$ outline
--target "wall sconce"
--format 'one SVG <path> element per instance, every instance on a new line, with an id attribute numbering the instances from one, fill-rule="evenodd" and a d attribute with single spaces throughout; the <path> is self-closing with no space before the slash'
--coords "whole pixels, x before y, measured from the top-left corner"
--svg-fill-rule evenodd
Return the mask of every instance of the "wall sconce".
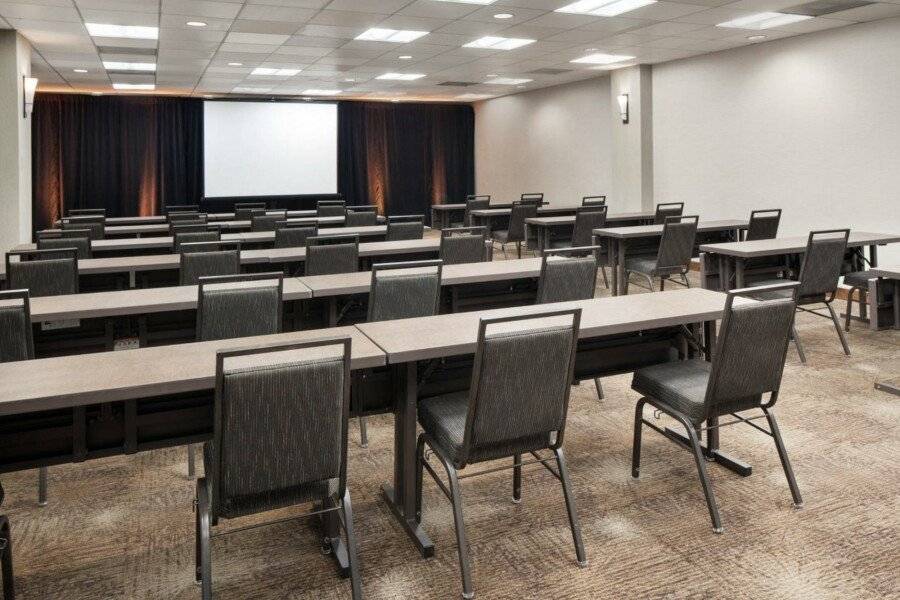
<path id="1" fill-rule="evenodd" d="M 23 118 L 27 118 L 32 114 L 36 90 L 39 80 L 36 78 L 28 77 L 23 75 Z"/>
<path id="2" fill-rule="evenodd" d="M 629 94 L 620 94 L 617 98 L 619 107 L 621 120 L 623 124 L 629 123 Z"/>

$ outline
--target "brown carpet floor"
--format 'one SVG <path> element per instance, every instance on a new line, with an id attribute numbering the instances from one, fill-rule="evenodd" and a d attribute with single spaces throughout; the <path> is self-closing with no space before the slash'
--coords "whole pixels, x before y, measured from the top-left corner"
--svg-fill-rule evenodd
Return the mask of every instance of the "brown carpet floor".
<path id="1" fill-rule="evenodd" d="M 849 337 L 853 355 L 845 358 L 829 321 L 806 315 L 798 320 L 810 362 L 804 367 L 790 349 L 781 398 L 776 411 L 805 501 L 805 508 L 795 511 L 772 440 L 747 426 L 726 428 L 722 447 L 754 465 L 754 475 L 743 479 L 713 464 L 710 472 L 726 528 L 724 535 L 713 535 L 691 455 L 651 431 L 646 431 L 641 479 L 630 478 L 631 424 L 637 394 L 630 390 L 630 375 L 604 379 L 606 400 L 598 400 L 591 382 L 574 389 L 566 446 L 590 566 L 577 567 L 559 484 L 537 465 L 525 469 L 522 504 L 512 505 L 510 470 L 463 481 L 464 509 L 473 558 L 475 587 L 478 598 L 767 598 L 801 599 L 900 598 L 900 398 L 873 390 L 874 380 L 900 375 L 900 332 L 873 333 L 856 323 Z M 16 588 L 20 599 L 200 598 L 194 579 L 193 483 L 186 478 L 186 451 L 179 448 L 50 469 L 50 505 L 36 507 L 36 471 L 3 475 L 7 498 L 2 509 L 11 517 L 16 551 Z M 359 448 L 357 426 L 351 426 L 349 478 L 360 539 L 363 589 L 367 599 L 458 598 L 461 591 L 451 509 L 432 481 L 426 481 L 424 525 L 436 543 L 436 557 L 421 560 L 379 497 L 379 485 L 391 476 L 393 421 L 384 416 L 370 419 L 370 448 Z M 349 598 L 349 582 L 336 577 L 331 559 L 321 554 L 316 533 L 309 521 L 288 521 L 217 538 L 213 542 L 214 591 L 217 598 Z M 258 519 L 222 523 L 221 530 L 293 514 L 290 509 Z"/>

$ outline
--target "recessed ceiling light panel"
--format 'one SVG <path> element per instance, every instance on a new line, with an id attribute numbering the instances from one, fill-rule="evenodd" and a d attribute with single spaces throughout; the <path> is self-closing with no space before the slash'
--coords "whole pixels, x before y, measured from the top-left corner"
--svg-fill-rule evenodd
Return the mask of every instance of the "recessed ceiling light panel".
<path id="1" fill-rule="evenodd" d="M 800 15 L 771 12 L 764 12 L 738 18 L 718 24 L 717 27 L 745 29 L 752 30 L 761 30 L 790 24 L 814 18 L 807 15 Z"/>
<path id="2" fill-rule="evenodd" d="M 555 12 L 578 14 L 583 14 L 608 17 L 615 16 L 655 3 L 658 0 L 580 0 L 555 10 Z"/>
<path id="3" fill-rule="evenodd" d="M 376 77 L 376 79 L 381 80 L 411 81 L 417 80 L 425 77 L 425 74 L 411 73 L 386 73 Z"/>
<path id="4" fill-rule="evenodd" d="M 120 38 L 145 39 L 158 39 L 158 28 L 145 26 L 128 26 L 109 24 L 85 23 L 88 33 L 93 37 Z"/>
<path id="5" fill-rule="evenodd" d="M 484 82 L 485 84 L 494 85 L 520 85 L 532 82 L 534 79 L 518 78 L 514 78 L 498 77 Z"/>
<path id="6" fill-rule="evenodd" d="M 475 48 L 499 50 L 511 50 L 525 46 L 537 41 L 533 39 L 515 38 L 507 38 L 495 36 L 486 36 L 466 44 L 462 47 L 469 48 Z"/>
<path id="7" fill-rule="evenodd" d="M 622 55 L 614 55 L 602 53 L 596 53 L 569 61 L 572 63 L 602 65 L 612 64 L 626 61 L 634 59 L 634 56 Z"/>
<path id="8" fill-rule="evenodd" d="M 113 71 L 133 71 L 152 72 L 156 70 L 156 63 L 135 62 L 103 61 L 103 65 L 105 69 Z"/>
<path id="9" fill-rule="evenodd" d="M 139 90 L 150 91 L 155 90 L 155 84 L 145 84 L 123 83 L 113 83 L 112 87 L 117 90 Z"/>
<path id="10" fill-rule="evenodd" d="M 377 41 L 399 43 L 407 43 L 420 38 L 430 33 L 426 31 L 403 30 L 399 30 L 384 28 L 370 28 L 355 38 L 356 40 L 369 41 Z"/>

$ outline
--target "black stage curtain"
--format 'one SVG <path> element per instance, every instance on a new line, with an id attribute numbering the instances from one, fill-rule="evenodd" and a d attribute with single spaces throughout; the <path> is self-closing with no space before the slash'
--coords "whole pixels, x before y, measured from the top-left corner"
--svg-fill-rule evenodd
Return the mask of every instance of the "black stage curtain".
<path id="1" fill-rule="evenodd" d="M 200 99 L 162 97 L 98 96 L 40 93 L 36 97 L 32 118 L 33 204 L 35 229 L 46 228 L 70 209 L 106 207 L 108 216 L 157 215 L 164 204 L 192 204 L 201 201 L 203 190 L 203 107 Z"/>
<path id="2" fill-rule="evenodd" d="M 424 214 L 430 219 L 430 205 L 463 201 L 466 195 L 474 192 L 474 112 L 471 106 L 459 105 L 341 102 L 339 106 L 338 163 L 338 187 L 349 205 L 374 204 L 385 214 Z"/>

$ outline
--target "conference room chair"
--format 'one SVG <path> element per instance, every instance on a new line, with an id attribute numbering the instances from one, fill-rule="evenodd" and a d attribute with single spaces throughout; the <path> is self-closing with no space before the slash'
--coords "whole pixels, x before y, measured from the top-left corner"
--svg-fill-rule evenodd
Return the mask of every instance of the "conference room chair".
<path id="1" fill-rule="evenodd" d="M 89 230 L 91 240 L 100 240 L 105 238 L 105 217 L 101 216 L 79 216 L 65 218 L 61 220 L 61 229 L 66 230 Z"/>
<path id="2" fill-rule="evenodd" d="M 469 195 L 466 200 L 466 206 L 464 214 L 463 225 L 465 227 L 471 227 L 471 212 L 477 210 L 485 210 L 490 208 L 491 195 Z"/>
<path id="3" fill-rule="evenodd" d="M 441 260 L 427 260 L 377 264 L 372 266 L 367 321 L 371 322 L 431 316 L 438 314 L 440 305 L 442 265 Z M 353 397 L 354 412 L 358 415 L 362 447 L 367 447 L 368 443 L 366 423 L 366 417 L 359 394 L 351 392 Z"/>
<path id="4" fill-rule="evenodd" d="M 205 225 L 185 225 L 181 226 L 176 226 L 171 228 L 173 237 L 173 250 L 176 254 L 182 252 L 182 246 L 186 244 L 202 242 L 216 242 L 221 240 L 221 230 L 217 227 L 212 227 Z"/>
<path id="5" fill-rule="evenodd" d="M 685 287 L 691 287 L 687 275 L 694 248 L 699 216 L 679 216 L 675 217 L 667 217 L 664 224 L 657 257 L 645 257 L 637 256 L 625 259 L 625 292 L 628 294 L 630 274 L 635 273 L 647 278 L 649 291 L 654 291 L 653 284 L 653 277 L 660 277 L 660 291 L 664 291 L 665 283 L 673 275 L 680 275 Z"/>
<path id="6" fill-rule="evenodd" d="M 587 196 L 583 197 L 582 202 L 582 206 L 606 206 L 607 197 L 604 195 L 599 195 L 597 196 Z"/>
<path id="7" fill-rule="evenodd" d="M 345 210 L 350 210 L 358 212 L 366 212 L 364 211 L 374 212 L 377 214 L 378 207 L 375 205 L 365 204 L 367 205 L 357 205 L 345 206 Z"/>
<path id="8" fill-rule="evenodd" d="M 345 220 L 344 225 L 348 227 L 373 226 L 378 224 L 378 216 L 376 212 L 368 210 L 363 210 L 363 211 L 347 209 L 345 213 Z"/>
<path id="9" fill-rule="evenodd" d="M 332 200 L 330 201 L 319 201 L 317 204 L 317 217 L 340 217 L 345 216 L 346 207 L 344 201 L 336 200 Z"/>
<path id="10" fill-rule="evenodd" d="M 305 269 L 306 276 L 346 273 L 359 271 L 359 236 L 351 235 L 318 235 L 307 238 Z"/>
<path id="11" fill-rule="evenodd" d="M 486 227 L 464 227 L 462 228 L 450 228 L 441 230 L 439 257 L 445 265 L 481 262 L 488 260 L 488 252 L 486 244 L 489 235 Z"/>
<path id="12" fill-rule="evenodd" d="M 208 213 L 188 212 L 171 212 L 167 214 L 167 221 L 171 226 L 176 223 L 179 224 L 204 224 L 208 223 Z"/>
<path id="13" fill-rule="evenodd" d="M 260 214 L 253 214 L 250 219 L 251 223 L 251 231 L 275 231 L 278 222 L 286 221 L 287 217 L 287 211 L 280 211 L 282 212 L 271 214 L 264 213 Z"/>
<path id="14" fill-rule="evenodd" d="M 654 224 L 664 224 L 669 217 L 679 217 L 683 215 L 683 211 L 684 203 L 658 203 L 655 210 L 654 220 Z"/>
<path id="15" fill-rule="evenodd" d="M 388 216 L 387 225 L 386 241 L 393 241 L 422 239 L 424 236 L 424 223 L 421 217 L 414 220 L 404 218 L 399 220 Z"/>
<path id="16" fill-rule="evenodd" d="M 86 208 L 84 209 L 71 209 L 67 211 L 68 217 L 85 216 L 101 216 L 105 218 L 107 212 L 105 208 Z"/>
<path id="17" fill-rule="evenodd" d="M 523 193 L 520 197 L 520 202 L 527 203 L 532 203 L 540 206 L 544 204 L 544 193 Z"/>
<path id="18" fill-rule="evenodd" d="M 522 466 L 540 463 L 561 481 L 578 563 L 582 568 L 587 565 L 571 484 L 563 451 L 563 445 L 581 313 L 580 308 L 511 317 L 481 319 L 470 386 L 468 390 L 424 399 L 418 403 L 418 420 L 423 430 L 417 441 L 416 521 L 421 523 L 423 469 L 428 472 L 451 503 L 453 511 L 464 598 L 474 597 L 460 486 L 461 479 L 505 469 L 513 469 L 513 503 L 521 502 Z M 460 474 L 468 465 L 510 458 L 512 464 L 482 470 L 472 474 Z M 449 483 L 444 483 L 425 456 L 426 445 L 444 467 Z M 542 358 L 540 368 L 534 368 L 534 356 Z M 522 455 L 531 455 L 535 459 L 523 462 Z M 537 454 L 546 450 L 554 456 Z"/>
<path id="19" fill-rule="evenodd" d="M 236 275 L 240 273 L 240 242 L 211 241 L 203 242 L 182 243 L 179 249 L 180 257 L 180 285 L 194 285 L 198 284 L 200 277 L 230 275 Z"/>
<path id="20" fill-rule="evenodd" d="M 2 572 L 3 582 L 3 600 L 14 600 L 15 593 L 14 584 L 12 539 L 10 524 L 7 515 L 0 515 L 0 572 Z M 2 503 L 4 492 L 1 484 L 0 487 L 0 505 Z"/>
<path id="21" fill-rule="evenodd" d="M 12 251 L 6 254 L 6 276 L 9 289 L 27 289 L 32 297 L 61 295 L 78 293 L 78 251 L 74 248 L 55 248 L 51 249 Z"/>
<path id="22" fill-rule="evenodd" d="M 865 320 L 867 317 L 867 299 L 869 287 L 869 280 L 874 277 L 866 270 L 843 274 L 843 283 L 850 287 L 847 298 L 845 321 L 845 331 L 849 332 L 852 315 L 852 309 L 854 296 L 856 297 L 858 305 L 860 319 Z"/>
<path id="23" fill-rule="evenodd" d="M 850 349 L 837 315 L 831 305 L 835 298 L 847 248 L 847 242 L 850 233 L 849 229 L 810 231 L 806 249 L 798 276 L 799 286 L 797 290 L 797 311 L 831 319 L 836 330 L 845 354 L 850 356 Z M 795 326 L 792 326 L 792 334 L 801 362 L 806 363 L 804 348 Z M 752 283 L 753 287 L 769 286 L 784 282 L 784 279 L 765 279 Z M 806 307 L 823 304 L 827 309 L 830 315 L 824 315 Z M 772 295 L 765 290 L 760 290 L 761 297 Z"/>
<path id="24" fill-rule="evenodd" d="M 173 212 L 193 212 L 198 213 L 200 210 L 200 206 L 197 204 L 189 204 L 185 205 L 165 205 L 162 211 L 165 216 Z"/>
<path id="25" fill-rule="evenodd" d="M 318 227 L 296 223 L 292 223 L 283 220 L 276 222 L 274 248 L 306 247 L 308 238 L 317 235 Z"/>
<path id="26" fill-rule="evenodd" d="M 265 206 L 243 207 L 238 208 L 236 204 L 235 213 L 235 221 L 252 221 L 253 217 L 265 216 L 267 212 Z"/>
<path id="27" fill-rule="evenodd" d="M 762 209 L 751 211 L 748 229 L 744 239 L 748 241 L 772 239 L 776 238 L 779 227 L 782 212 L 781 209 Z"/>
<path id="28" fill-rule="evenodd" d="M 350 337 L 329 340 L 218 352 L 216 358 L 216 380 L 214 396 L 214 438 L 203 446 L 205 477 L 198 479 L 196 490 L 196 552 L 195 573 L 204 600 L 212 599 L 212 540 L 229 533 L 212 534 L 212 528 L 219 520 L 245 517 L 310 502 L 318 503 L 313 511 L 302 516 L 319 516 L 336 521 L 344 530 L 353 600 L 359 600 L 362 595 L 351 502 L 347 484 L 347 448 L 350 384 Z M 302 590 L 305 582 L 300 576 L 295 587 Z M 249 528 L 265 527 L 264 523 Z M 231 532 L 246 531 L 246 527 Z"/>
<path id="29" fill-rule="evenodd" d="M 553 240 L 550 244 L 551 249 L 593 246 L 594 242 L 593 229 L 606 228 L 608 207 L 604 204 L 588 204 L 576 209 L 575 220 L 572 232 L 572 238 L 568 242 Z M 600 271 L 603 276 L 605 287 L 609 287 L 608 280 L 604 265 L 600 264 Z M 602 247 L 596 250 L 598 263 L 600 261 Z"/>
<path id="30" fill-rule="evenodd" d="M 56 232 L 61 235 L 53 235 L 39 234 L 37 238 L 37 250 L 45 250 L 59 248 L 74 248 L 77 252 L 77 259 L 87 259 L 92 257 L 92 250 L 89 230 L 82 229 L 80 230 L 68 230 Z"/>
<path id="31" fill-rule="evenodd" d="M 773 438 L 789 485 L 795 507 L 800 508 L 803 503 L 772 408 L 778 399 L 788 343 L 794 317 L 797 283 L 768 286 L 768 291 L 780 296 L 759 302 L 739 301 L 737 297 L 757 294 L 759 290 L 747 288 L 730 292 L 727 297 L 721 328 L 711 363 L 702 359 L 670 362 L 638 370 L 634 373 L 632 386 L 642 397 L 635 407 L 632 476 L 638 479 L 640 472 L 642 430 L 645 425 L 671 439 L 670 435 L 652 420 L 645 420 L 642 407 L 647 404 L 679 422 L 686 430 L 706 500 L 714 532 L 723 533 L 723 526 L 707 471 L 705 458 L 698 435 L 711 427 L 720 427 L 742 423 L 750 425 Z M 769 431 L 751 421 L 764 417 L 768 420 Z M 762 411 L 761 415 L 737 415 L 746 411 Z M 728 416 L 735 420 L 719 423 L 718 418 Z"/>
<path id="32" fill-rule="evenodd" d="M 538 205 L 534 203 L 525 201 L 513 202 L 511 210 L 507 229 L 503 230 L 493 230 L 491 233 L 491 243 L 500 243 L 504 258 L 507 258 L 506 245 L 512 243 L 516 244 L 517 255 L 518 259 L 522 257 L 522 243 L 526 241 L 526 224 L 525 220 L 536 216 Z"/>

